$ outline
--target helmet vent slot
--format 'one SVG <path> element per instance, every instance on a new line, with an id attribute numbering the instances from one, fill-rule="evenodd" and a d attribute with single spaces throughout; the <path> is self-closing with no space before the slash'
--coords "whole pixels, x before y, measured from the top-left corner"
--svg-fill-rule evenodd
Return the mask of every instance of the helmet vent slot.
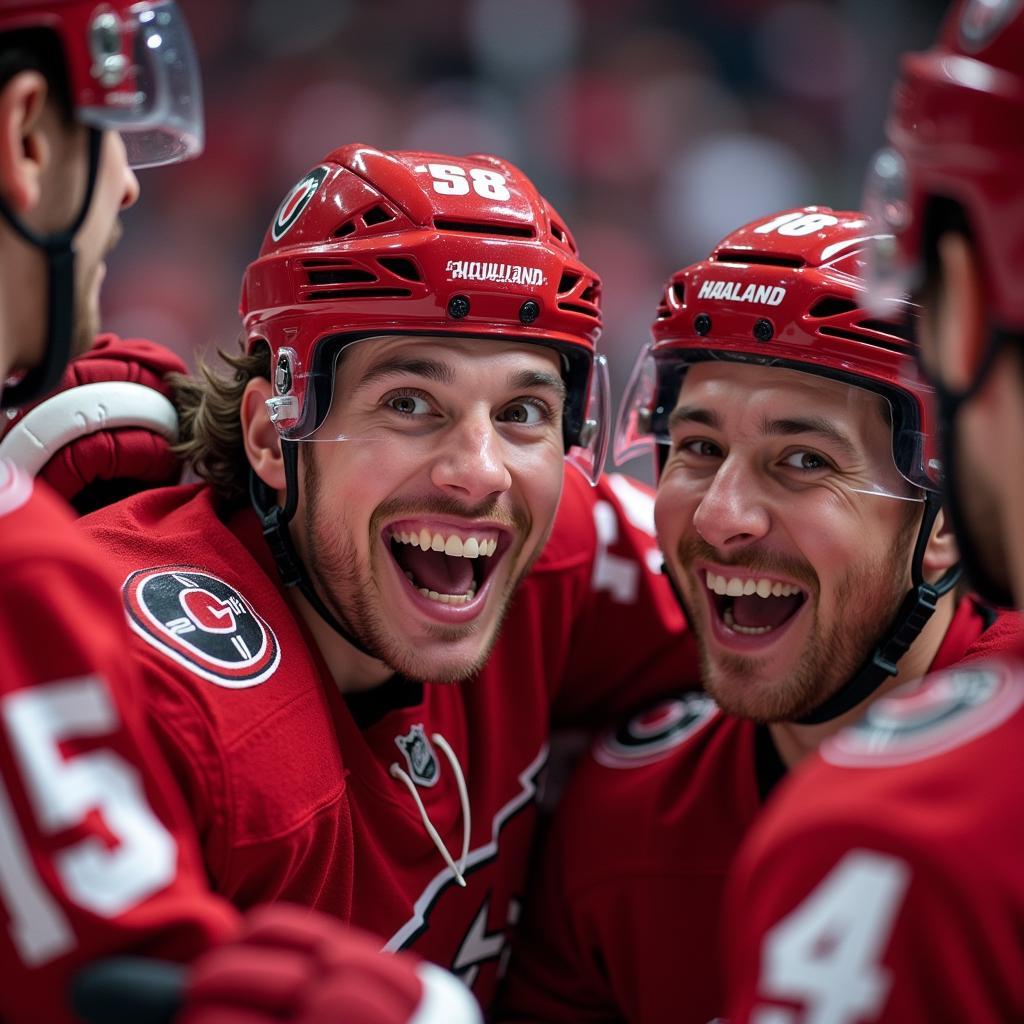
<path id="1" fill-rule="evenodd" d="M 756 253 L 740 250 L 720 250 L 714 256 L 714 261 L 719 262 L 772 266 L 795 269 L 805 266 L 806 261 L 802 258 Z"/>
<path id="2" fill-rule="evenodd" d="M 345 237 L 355 232 L 356 228 L 354 221 L 350 220 L 345 222 L 333 232 L 333 237 Z"/>
<path id="3" fill-rule="evenodd" d="M 322 269 L 313 269 L 306 263 L 308 282 L 312 285 L 333 285 L 376 282 L 378 278 L 372 272 L 354 267 L 334 266 L 329 266 Z"/>
<path id="4" fill-rule="evenodd" d="M 890 338 L 881 338 L 860 333 L 854 330 L 847 330 L 833 327 L 823 326 L 817 329 L 819 334 L 858 342 L 888 349 L 905 355 L 911 347 L 907 343 Z"/>
<path id="5" fill-rule="evenodd" d="M 487 235 L 501 235 L 510 237 L 529 238 L 536 237 L 533 228 L 506 224 L 479 223 L 458 221 L 445 219 L 434 219 L 434 225 L 438 230 Z"/>
<path id="6" fill-rule="evenodd" d="M 599 299 L 599 288 L 596 282 L 592 281 L 584 291 L 580 297 L 582 301 L 596 304 Z"/>
<path id="7" fill-rule="evenodd" d="M 914 331 L 910 325 L 902 322 L 893 322 L 877 319 L 865 319 L 858 322 L 858 326 L 867 330 L 889 335 L 896 335 L 910 345 L 914 340 Z"/>
<path id="8" fill-rule="evenodd" d="M 670 289 L 672 299 L 677 307 L 681 307 L 685 305 L 685 285 L 681 282 L 673 282 Z"/>
<path id="9" fill-rule="evenodd" d="M 566 294 L 572 291 L 582 278 L 582 275 L 568 271 L 563 271 L 557 290 L 557 294 L 561 295 Z"/>
<path id="10" fill-rule="evenodd" d="M 824 296 L 813 305 L 808 312 L 809 316 L 816 318 L 832 317 L 856 310 L 858 307 L 855 301 L 837 296 Z"/>
<path id="11" fill-rule="evenodd" d="M 376 262 L 386 270 L 398 277 L 411 281 L 421 282 L 423 280 L 417 265 L 412 259 L 405 257 L 379 257 Z"/>
<path id="12" fill-rule="evenodd" d="M 364 223 L 367 227 L 387 222 L 395 219 L 393 214 L 380 205 L 376 205 L 366 212 L 362 217 Z"/>
<path id="13" fill-rule="evenodd" d="M 577 303 L 567 302 L 558 302 L 558 308 L 562 310 L 581 314 L 595 319 L 599 319 L 599 315 L 596 308 L 588 307 Z"/>

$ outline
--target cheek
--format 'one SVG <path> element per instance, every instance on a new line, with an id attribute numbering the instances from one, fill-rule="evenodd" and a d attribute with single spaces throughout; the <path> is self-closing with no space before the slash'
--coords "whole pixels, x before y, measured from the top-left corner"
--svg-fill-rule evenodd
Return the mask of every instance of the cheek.
<path id="1" fill-rule="evenodd" d="M 683 487 L 669 476 L 663 479 L 657 490 L 654 508 L 656 533 L 663 550 L 672 551 L 676 545 L 676 540 L 691 529 L 695 511 L 699 504 L 699 495 L 695 494 L 692 487 Z"/>

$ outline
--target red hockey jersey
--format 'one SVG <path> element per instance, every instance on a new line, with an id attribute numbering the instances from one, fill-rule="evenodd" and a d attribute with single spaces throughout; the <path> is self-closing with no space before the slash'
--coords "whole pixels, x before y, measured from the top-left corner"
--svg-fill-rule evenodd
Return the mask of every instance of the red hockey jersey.
<path id="1" fill-rule="evenodd" d="M 0 1016 L 6 1024 L 63 1024 L 72 1020 L 68 999 L 70 980 L 85 963 L 116 952 L 185 960 L 236 929 L 237 911 L 210 893 L 187 813 L 144 724 L 137 679 L 123 656 L 129 639 L 115 582 L 75 529 L 70 511 L 46 488 L 0 460 L 0 647 L 4 657 L 0 680 Z"/>
<path id="2" fill-rule="evenodd" d="M 1017 644 L 1014 659 L 986 661 L 944 672 L 875 704 L 861 724 L 834 737 L 786 787 L 741 852 L 728 895 L 724 928 L 732 1021 L 795 1024 L 825 1020 L 839 1024 L 921 1024 L 944 1021 L 990 1024 L 1024 1020 L 1024 797 L 1020 763 L 1024 746 L 1024 644 Z"/>
<path id="3" fill-rule="evenodd" d="M 543 554 L 521 586 L 488 664 L 475 679 L 457 686 L 421 686 L 397 679 L 358 698 L 341 698 L 309 637 L 291 612 L 253 511 L 244 509 L 222 524 L 208 489 L 191 487 L 148 492 L 84 520 L 121 576 L 135 655 L 143 667 L 155 729 L 196 818 L 207 866 L 216 888 L 242 908 L 267 899 L 287 899 L 320 909 L 380 934 L 387 949 L 410 949 L 457 972 L 487 1005 L 505 956 L 507 928 L 518 914 L 552 720 L 581 722 L 666 692 L 696 674 L 696 660 L 666 580 L 658 574 L 650 491 L 617 476 L 594 489 L 569 472 L 557 523 Z M 411 777 L 431 823 L 456 861 L 467 838 L 466 889 L 460 888 L 429 835 L 412 795 L 390 772 L 396 763 Z M 455 769 L 443 747 L 446 741 L 465 774 L 470 814 L 462 813 Z"/>
<path id="4" fill-rule="evenodd" d="M 502 1003 L 504 1016 L 515 1021 L 630 1022 L 634 1024 L 706 1024 L 724 1015 L 726 998 L 719 967 L 719 924 L 727 874 L 743 838 L 759 816 L 771 786 L 785 771 L 764 726 L 723 714 L 707 695 L 691 694 L 661 703 L 599 739 L 572 781 L 556 817 L 537 882 L 532 888 Z M 1016 615 L 1003 616 L 982 635 L 985 620 L 972 600 L 962 601 L 935 661 L 946 666 L 978 653 L 1009 646 L 1024 635 L 1024 628 Z"/>

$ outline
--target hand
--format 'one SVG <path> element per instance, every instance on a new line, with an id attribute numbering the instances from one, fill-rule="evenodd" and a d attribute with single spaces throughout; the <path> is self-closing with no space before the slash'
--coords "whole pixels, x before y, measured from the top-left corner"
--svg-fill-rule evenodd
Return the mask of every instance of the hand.
<path id="1" fill-rule="evenodd" d="M 186 989 L 184 1008 L 176 1019 L 179 1024 L 413 1024 L 483 1024 L 479 1008 L 469 991 L 453 976 L 435 966 L 406 955 L 381 953 L 378 939 L 314 912 L 285 905 L 272 905 L 249 913 L 240 938 L 210 950 L 196 962 Z"/>

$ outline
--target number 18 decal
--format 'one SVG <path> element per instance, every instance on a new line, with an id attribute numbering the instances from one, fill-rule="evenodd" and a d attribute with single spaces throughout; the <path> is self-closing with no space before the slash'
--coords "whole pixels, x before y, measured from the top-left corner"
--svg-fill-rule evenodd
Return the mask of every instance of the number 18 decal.
<path id="1" fill-rule="evenodd" d="M 860 849 L 848 853 L 805 901 L 767 933 L 763 941 L 759 994 L 768 998 L 803 1001 L 807 1010 L 801 1015 L 777 1008 L 762 1007 L 750 1018 L 754 1024 L 778 1024 L 799 1019 L 809 1024 L 847 1024 L 872 1019 L 883 1008 L 890 984 L 888 973 L 879 963 L 889 938 L 896 914 L 911 875 L 905 861 Z"/>
<path id="2" fill-rule="evenodd" d="M 177 854 L 175 842 L 148 805 L 138 774 L 132 765 L 111 749 L 95 749 L 65 757 L 60 746 L 66 740 L 108 735 L 119 728 L 118 716 L 105 685 L 97 678 L 83 677 L 16 692 L 4 698 L 0 709 L 13 754 L 24 779 L 25 790 L 41 831 L 50 835 L 81 825 L 92 811 L 97 811 L 118 844 L 112 848 L 95 834 L 72 843 L 53 856 L 54 870 L 68 898 L 83 909 L 104 917 L 115 916 L 168 885 L 175 875 Z M 38 966 L 73 949 L 75 941 L 68 919 L 35 869 L 8 794 L 0 784 L 0 896 L 5 904 L 12 941 L 26 964 Z"/>

